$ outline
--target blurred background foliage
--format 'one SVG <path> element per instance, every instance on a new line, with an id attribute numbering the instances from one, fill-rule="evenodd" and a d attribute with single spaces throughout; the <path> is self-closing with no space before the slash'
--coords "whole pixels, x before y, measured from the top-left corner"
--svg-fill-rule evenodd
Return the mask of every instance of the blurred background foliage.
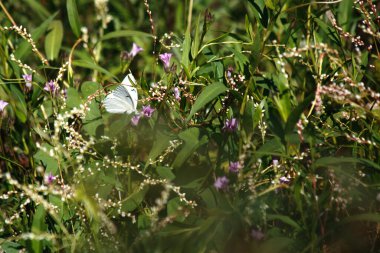
<path id="1" fill-rule="evenodd" d="M 379 252 L 379 168 L 380 122 L 378 9 L 376 1 L 229 0 L 162 0 L 158 1 L 106 0 L 25 0 L 21 1 L 1 1 L 0 61 L 0 99 L 9 103 L 1 112 L 0 247 L 6 252 L 306 252 Z M 136 77 L 139 96 L 138 110 L 148 105 L 155 109 L 152 117 L 142 117 L 136 127 L 131 122 L 132 115 L 106 113 L 102 100 L 130 72 Z M 173 54 L 170 68 L 163 67 L 158 55 L 169 52 Z M 127 55 L 134 42 L 144 49 L 135 56 Z M 33 75 L 32 88 L 27 88 L 25 74 Z M 230 167 L 235 161 L 239 164 L 237 174 Z M 51 80 L 55 91 L 46 88 Z M 27 41 L 29 32 L 35 44 Z M 173 91 L 180 90 L 180 99 Z M 234 118 L 238 125 L 230 125 Z"/>

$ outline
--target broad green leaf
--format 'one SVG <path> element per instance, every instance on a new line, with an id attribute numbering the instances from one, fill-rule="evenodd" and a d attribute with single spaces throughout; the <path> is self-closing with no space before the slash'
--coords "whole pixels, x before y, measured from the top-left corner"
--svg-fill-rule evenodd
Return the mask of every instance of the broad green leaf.
<path id="1" fill-rule="evenodd" d="M 92 95 L 98 91 L 102 89 L 103 89 L 102 85 L 96 82 L 88 81 L 84 81 L 86 82 L 82 83 L 80 88 L 83 98 L 87 99 L 90 95 Z"/>
<path id="2" fill-rule="evenodd" d="M 153 37 L 151 34 L 139 31 L 131 30 L 119 30 L 121 31 L 116 31 L 105 34 L 102 38 L 102 40 L 106 40 L 123 37 L 130 37 L 134 36 L 139 37 Z"/>
<path id="3" fill-rule="evenodd" d="M 277 155 L 284 152 L 285 150 L 285 149 L 281 142 L 278 138 L 274 138 L 270 140 L 265 142 L 255 153 L 258 157 L 261 157 L 265 155 Z"/>
<path id="4" fill-rule="evenodd" d="M 50 32 L 47 35 L 45 41 L 45 50 L 47 57 L 49 60 L 53 60 L 58 57 L 59 52 L 61 47 L 63 36 L 63 26 L 61 21 L 57 20 L 53 21 L 52 21 L 49 27 Z"/>
<path id="5" fill-rule="evenodd" d="M 78 92 L 75 88 L 69 87 L 67 90 L 67 100 L 66 102 L 68 107 L 71 108 L 75 108 L 73 107 L 79 108 L 79 107 L 82 102 L 81 98 Z"/>
<path id="6" fill-rule="evenodd" d="M 77 0 L 67 0 L 66 6 L 67 8 L 68 17 L 70 25 L 71 28 L 76 37 L 79 37 L 80 35 L 80 30 L 81 26 L 78 13 L 77 4 L 76 5 Z"/>
<path id="7" fill-rule="evenodd" d="M 196 100 L 192 108 L 191 109 L 189 116 L 187 117 L 187 121 L 190 120 L 193 115 L 201 109 L 207 104 L 213 100 L 221 94 L 227 91 L 229 89 L 221 83 L 217 82 L 214 83 L 205 87 L 202 91 L 198 98 Z"/>

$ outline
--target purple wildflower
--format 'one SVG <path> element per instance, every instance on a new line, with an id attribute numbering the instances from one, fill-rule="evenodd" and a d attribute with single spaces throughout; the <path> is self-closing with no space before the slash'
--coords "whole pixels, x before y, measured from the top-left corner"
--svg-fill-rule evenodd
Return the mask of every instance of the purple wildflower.
<path id="1" fill-rule="evenodd" d="M 172 56 L 172 54 L 170 53 L 163 53 L 165 54 L 160 54 L 159 57 L 162 62 L 163 62 L 164 66 L 165 69 L 168 70 L 170 66 L 170 60 Z"/>
<path id="2" fill-rule="evenodd" d="M 30 90 L 32 87 L 32 75 L 26 74 L 21 76 L 23 77 L 23 78 L 26 84 L 26 87 Z"/>
<path id="3" fill-rule="evenodd" d="M 143 48 L 139 47 L 137 44 L 133 43 L 131 51 L 129 52 L 129 56 L 132 58 L 136 56 L 139 52 L 143 51 Z"/>
<path id="4" fill-rule="evenodd" d="M 131 120 L 131 124 L 134 126 L 137 126 L 139 122 L 141 116 L 139 115 L 134 115 Z"/>
<path id="5" fill-rule="evenodd" d="M 180 100 L 181 100 L 179 88 L 177 87 L 176 86 L 173 90 L 175 99 L 179 101 Z"/>
<path id="6" fill-rule="evenodd" d="M 241 167 L 240 162 L 238 161 L 234 162 L 230 162 L 229 167 L 229 171 L 234 173 L 238 173 Z"/>
<path id="7" fill-rule="evenodd" d="M 50 173 L 46 175 L 46 173 L 44 177 L 44 182 L 46 185 L 50 185 L 51 184 L 55 181 L 56 177 L 50 172 Z"/>
<path id="8" fill-rule="evenodd" d="M 264 239 L 265 235 L 261 230 L 252 229 L 251 232 L 251 234 L 252 238 L 258 241 L 260 241 Z"/>
<path id="9" fill-rule="evenodd" d="M 155 109 L 150 107 L 150 105 L 146 105 L 148 106 L 143 106 L 142 110 L 142 114 L 146 117 L 150 118 L 155 110 Z"/>
<path id="10" fill-rule="evenodd" d="M 0 101 L 0 112 L 3 112 L 5 107 L 8 105 L 8 102 L 1 100 Z"/>
<path id="11" fill-rule="evenodd" d="M 45 85 L 44 90 L 50 92 L 51 94 L 55 94 L 56 93 L 58 89 L 55 84 L 55 82 L 51 80 L 52 81 L 47 82 Z"/>
<path id="12" fill-rule="evenodd" d="M 225 190 L 228 186 L 229 181 L 227 177 L 223 176 L 224 177 L 218 177 L 214 183 L 214 187 L 219 190 Z"/>
<path id="13" fill-rule="evenodd" d="M 226 119 L 225 124 L 223 128 L 224 131 L 227 132 L 231 132 L 229 133 L 236 131 L 238 126 L 238 123 L 236 118 L 232 118 L 230 119 Z"/>
<path id="14" fill-rule="evenodd" d="M 277 159 L 274 159 L 272 162 L 274 167 L 278 167 L 278 165 L 279 163 Z"/>

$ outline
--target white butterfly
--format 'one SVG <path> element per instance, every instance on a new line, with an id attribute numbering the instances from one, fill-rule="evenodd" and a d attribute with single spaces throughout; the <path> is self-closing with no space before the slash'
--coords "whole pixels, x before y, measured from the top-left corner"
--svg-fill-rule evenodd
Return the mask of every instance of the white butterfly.
<path id="1" fill-rule="evenodd" d="M 130 114 L 136 111 L 138 99 L 137 89 L 133 87 L 133 84 L 136 84 L 136 80 L 132 74 L 128 74 L 124 79 L 120 85 L 105 98 L 104 103 L 106 110 L 111 113 L 121 113 L 119 114 L 125 113 Z"/>

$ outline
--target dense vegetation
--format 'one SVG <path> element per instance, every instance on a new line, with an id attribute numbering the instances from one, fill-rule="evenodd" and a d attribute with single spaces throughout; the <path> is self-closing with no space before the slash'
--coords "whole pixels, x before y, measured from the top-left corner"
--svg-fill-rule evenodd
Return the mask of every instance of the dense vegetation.
<path id="1" fill-rule="evenodd" d="M 305 0 L 65 0 L 0 1 L 0 251 L 9 252 L 274 252 L 379 252 L 380 204 L 380 51 L 380 2 L 368 0 L 313 1 Z M 106 112 L 104 101 L 130 72 L 134 75 L 139 98 L 136 112 L 122 114 Z"/>

